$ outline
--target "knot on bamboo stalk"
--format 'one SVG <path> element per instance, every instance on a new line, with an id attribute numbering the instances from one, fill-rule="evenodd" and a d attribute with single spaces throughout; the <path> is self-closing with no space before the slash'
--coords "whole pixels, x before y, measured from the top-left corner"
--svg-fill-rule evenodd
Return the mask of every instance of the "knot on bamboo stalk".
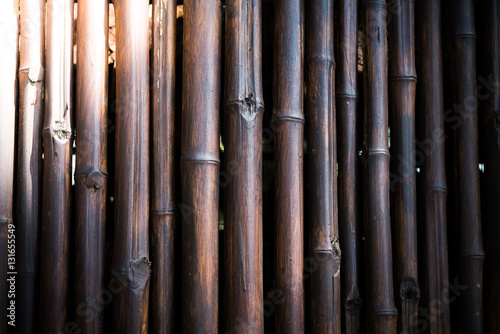
<path id="1" fill-rule="evenodd" d="M 52 126 L 51 127 L 51 136 L 56 139 L 65 143 L 71 138 L 71 130 L 68 123 L 66 121 L 62 120 L 56 120 Z"/>
<path id="2" fill-rule="evenodd" d="M 142 257 L 142 258 L 135 260 L 130 261 L 128 270 L 125 274 L 126 281 L 128 285 L 136 295 L 143 291 L 149 279 L 150 273 L 150 266 L 151 264 L 146 257 Z"/>
<path id="3" fill-rule="evenodd" d="M 31 83 L 43 82 L 44 78 L 44 70 L 43 66 L 39 63 L 35 63 L 30 65 L 33 65 L 29 67 L 20 68 L 19 71 L 20 74 L 23 73 L 27 74 L 27 76 Z"/>
<path id="4" fill-rule="evenodd" d="M 345 307 L 346 311 L 350 311 L 352 312 L 356 311 L 360 311 L 362 306 L 362 301 L 360 297 L 357 297 L 353 298 L 349 298 L 346 300 Z"/>
<path id="5" fill-rule="evenodd" d="M 420 299 L 420 290 L 417 284 L 413 278 L 406 278 L 401 282 L 400 289 L 400 296 L 401 300 L 414 301 L 416 301 Z"/>
<path id="6" fill-rule="evenodd" d="M 96 190 L 100 189 L 103 186 L 105 182 L 105 176 L 101 171 L 97 170 L 92 170 L 86 175 L 86 179 L 85 183 L 87 188 L 93 188 Z"/>
<path id="7" fill-rule="evenodd" d="M 341 259 L 341 253 L 339 240 L 340 239 L 336 238 L 332 241 L 332 248 L 334 264 L 334 277 L 337 277 L 340 271 Z"/>

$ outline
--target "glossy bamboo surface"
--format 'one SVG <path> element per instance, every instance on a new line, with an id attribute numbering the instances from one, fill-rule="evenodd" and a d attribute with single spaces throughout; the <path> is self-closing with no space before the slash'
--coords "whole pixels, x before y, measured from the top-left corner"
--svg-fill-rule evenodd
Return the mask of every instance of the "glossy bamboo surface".
<path id="1" fill-rule="evenodd" d="M 113 300 L 114 331 L 118 333 L 148 333 L 149 285 L 150 281 L 149 242 L 149 87 L 149 55 L 148 0 L 129 1 L 125 0 L 116 0 L 115 4 L 116 26 L 116 50 L 116 100 L 115 193 L 115 207 L 113 269 L 112 274 L 121 282 L 120 291 Z"/>

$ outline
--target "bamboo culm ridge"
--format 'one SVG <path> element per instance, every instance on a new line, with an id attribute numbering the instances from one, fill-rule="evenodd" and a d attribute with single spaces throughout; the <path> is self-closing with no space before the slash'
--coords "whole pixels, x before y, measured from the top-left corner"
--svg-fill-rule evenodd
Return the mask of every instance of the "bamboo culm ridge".
<path id="1" fill-rule="evenodd" d="M 381 0 L 114 0 L 4 0 L 0 5 L 0 104 L 0 256 L 1 333 L 364 333 L 495 333 L 500 326 L 500 283 L 498 235 L 500 176 L 500 61 L 498 56 L 500 11 L 497 1 Z"/>

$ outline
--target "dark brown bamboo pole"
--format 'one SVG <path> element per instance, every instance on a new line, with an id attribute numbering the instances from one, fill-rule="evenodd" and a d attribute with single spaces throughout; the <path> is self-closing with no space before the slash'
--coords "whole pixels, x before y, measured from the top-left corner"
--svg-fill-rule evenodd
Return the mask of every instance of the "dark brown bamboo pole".
<path id="1" fill-rule="evenodd" d="M 70 206 L 71 165 L 72 126 L 71 122 L 72 104 L 71 90 L 72 86 L 73 18 L 73 0 L 60 1 L 50 0 L 47 2 L 46 45 L 46 78 L 44 123 L 42 133 L 44 148 L 43 191 L 40 278 L 40 332 L 63 332 L 69 316 L 68 304 L 69 298 L 69 280 Z"/>
<path id="2" fill-rule="evenodd" d="M 368 315 L 367 324 L 369 333 L 397 333 L 397 311 L 394 305 L 392 269 L 392 258 L 391 231 L 389 205 L 389 163 L 388 136 L 388 104 L 387 55 L 386 31 L 387 5 L 385 1 L 364 0 L 364 7 L 365 69 L 364 73 L 365 97 L 365 117 L 366 121 L 365 138 L 365 157 L 367 176 L 367 194 L 365 232 L 367 239 L 367 249 Z"/>
<path id="3" fill-rule="evenodd" d="M 315 270 L 311 271 L 308 282 L 309 290 L 308 313 L 311 333 L 332 333 L 335 327 L 334 300 L 334 275 L 338 268 L 334 268 L 338 262 L 332 249 L 332 226 L 334 221 L 332 204 L 333 200 L 332 155 L 332 147 L 335 143 L 332 139 L 332 114 L 334 101 L 333 97 L 335 77 L 335 66 L 333 52 L 333 2 L 329 0 L 315 0 L 306 2 L 305 12 L 306 20 L 306 44 L 305 48 L 306 72 L 305 76 L 307 92 L 305 105 L 306 109 L 306 136 L 308 145 L 307 172 L 307 195 L 310 201 L 307 228 L 308 241 L 306 254 L 313 258 Z"/>
<path id="4" fill-rule="evenodd" d="M 18 0 L 4 0 L 0 5 L 1 14 L 0 21 L 0 45 L 2 45 L 0 53 L 0 74 L 1 78 L 0 87 L 0 108 L 1 112 L 0 133 L 0 231 L 0 253 L 2 257 L 0 261 L 0 304 L 2 320 L 0 327 L 0 332 L 7 333 L 7 322 L 16 319 L 7 318 L 11 311 L 7 309 L 15 299 L 8 296 L 11 290 L 11 282 L 15 283 L 16 277 L 15 273 L 17 269 L 15 261 L 16 248 L 23 247 L 20 243 L 16 246 L 14 222 L 13 218 L 14 176 L 14 160 L 16 136 L 15 132 L 17 101 L 17 87 L 18 43 L 19 7 Z"/>
<path id="5" fill-rule="evenodd" d="M 183 317 L 182 329 L 184 333 L 217 333 L 218 323 L 218 189 L 217 179 L 219 170 L 219 120 L 220 86 L 221 9 L 219 1 L 187 0 L 184 3 L 183 42 L 183 82 L 181 160 L 181 181 L 182 201 L 180 209 L 183 215 L 182 236 L 182 307 Z"/>
<path id="6" fill-rule="evenodd" d="M 118 333 L 148 333 L 149 278 L 150 274 L 149 263 L 149 98 L 149 35 L 148 10 L 149 0 L 115 0 L 116 28 L 116 93 L 117 103 L 116 107 L 115 210 L 114 245 L 113 267 L 123 284 L 121 289 L 114 300 L 114 330 Z"/>
<path id="7" fill-rule="evenodd" d="M 450 333 L 450 318 L 449 306 L 446 302 L 448 295 L 448 259 L 446 222 L 447 222 L 446 208 L 447 190 L 445 163 L 444 121 L 443 72 L 441 28 L 441 0 L 420 0 L 417 4 L 418 47 L 419 51 L 418 72 L 419 81 L 418 90 L 419 110 L 418 115 L 419 132 L 419 141 L 429 143 L 428 149 L 417 148 L 416 156 L 419 160 L 422 176 L 422 182 L 419 186 L 419 199 L 422 203 L 422 215 L 418 220 L 422 222 L 423 236 L 419 243 L 423 260 L 423 266 L 420 271 L 422 294 L 420 304 L 421 308 L 429 310 L 435 305 L 439 305 L 439 310 L 435 310 L 434 316 L 429 319 L 425 319 L 425 326 L 422 326 L 426 333 Z"/>
<path id="8" fill-rule="evenodd" d="M 478 138 L 476 76 L 476 42 L 474 12 L 474 2 L 470 0 L 457 0 L 452 3 L 454 22 L 454 74 L 456 86 L 455 93 L 455 102 L 459 107 L 458 115 L 462 124 L 456 129 L 457 137 L 456 151 L 458 159 L 457 172 L 457 210 L 459 230 L 459 283 L 467 286 L 459 298 L 460 302 L 459 330 L 463 333 L 483 333 L 482 291 L 483 279 L 482 272 L 484 255 L 481 232 L 481 221 L 478 158 Z"/>
<path id="9" fill-rule="evenodd" d="M 333 220 L 331 224 L 331 231 L 332 249 L 334 256 L 334 268 L 333 277 L 334 297 L 333 312 L 334 316 L 333 321 L 334 326 L 333 331 L 334 334 L 341 334 L 341 311 L 342 307 L 341 298 L 341 277 L 340 273 L 341 253 L 339 239 L 339 227 L 338 204 L 338 161 L 337 156 L 338 152 L 337 147 L 337 125 L 336 114 L 335 91 L 335 80 L 332 85 L 333 95 L 333 100 L 330 106 L 330 139 L 330 150 L 332 167 L 330 168 L 332 196 L 331 197 L 331 209 L 333 213 Z M 333 76 L 335 78 L 335 69 Z"/>
<path id="10" fill-rule="evenodd" d="M 23 315 L 23 321 L 18 322 L 16 326 L 20 333 L 32 333 L 37 327 L 36 318 L 38 287 L 38 274 L 39 244 L 40 232 L 42 176 L 42 140 L 41 135 L 43 119 L 43 104 L 42 93 L 44 77 L 44 49 L 45 1 L 41 0 L 36 1 L 20 0 L 20 33 L 19 96 L 19 128 L 17 156 L 16 213 L 17 240 L 21 247 L 17 249 L 18 279 L 17 311 Z"/>
<path id="11" fill-rule="evenodd" d="M 483 79 L 494 83 L 494 87 L 484 87 L 480 90 L 478 89 L 478 94 L 487 95 L 487 99 L 481 111 L 480 118 L 480 135 L 483 131 L 484 169 L 484 187 L 482 195 L 483 207 L 483 225 L 484 229 L 486 257 L 485 262 L 485 303 L 486 319 L 485 332 L 494 333 L 500 332 L 500 250 L 497 238 L 500 233 L 500 185 L 500 95 L 499 87 L 500 81 L 500 59 L 498 51 L 500 47 L 500 4 L 497 0 L 480 2 L 482 18 L 478 20 L 482 26 L 482 31 L 484 35 L 480 35 L 478 30 L 478 37 L 482 37 L 482 48 L 478 55 L 483 54 L 484 69 L 481 75 Z"/>
<path id="12" fill-rule="evenodd" d="M 274 8 L 275 12 L 275 37 L 273 91 L 274 101 L 273 119 L 275 143 L 275 191 L 276 243 L 275 284 L 277 289 L 283 294 L 282 303 L 277 303 L 276 308 L 275 321 L 276 333 L 304 333 L 304 300 L 302 274 L 304 265 L 303 254 L 303 143 L 304 134 L 303 95 L 304 23 L 304 16 L 303 12 L 304 4 L 302 0 L 276 0 Z"/>
<path id="13" fill-rule="evenodd" d="M 152 333 L 175 333 L 176 315 L 175 282 L 175 250 L 176 218 L 174 185 L 175 179 L 174 124 L 175 102 L 175 33 L 177 8 L 175 0 L 166 1 L 156 0 L 153 3 L 153 38 L 152 111 L 153 120 L 152 127 L 152 156 L 153 162 L 151 170 L 151 206 L 150 219 L 152 275 L 151 280 L 151 325 L 150 329 Z"/>
<path id="14" fill-rule="evenodd" d="M 75 277 L 76 281 L 75 292 L 76 317 L 78 328 L 87 333 L 102 333 L 103 311 L 104 306 L 101 302 L 101 293 L 104 287 L 105 261 L 105 250 L 107 171 L 107 108 L 108 28 L 108 1 L 80 0 L 78 4 L 77 35 L 76 104 L 76 158 L 75 181 L 76 194 L 75 205 L 75 254 L 76 258 Z M 97 306 L 91 312 L 88 305 L 89 301 L 95 301 Z"/>
<path id="15" fill-rule="evenodd" d="M 359 273 L 360 217 L 358 212 L 360 208 L 358 200 L 358 167 L 357 154 L 358 144 L 356 138 L 357 121 L 356 117 L 357 101 L 357 0 L 341 0 L 339 7 L 339 30 L 337 58 L 338 62 L 336 96 L 338 136 L 338 184 L 339 192 L 338 203 L 340 242 L 342 253 L 342 324 L 345 333 L 359 333 L 360 327 L 361 299 L 359 281 Z"/>
<path id="16" fill-rule="evenodd" d="M 420 296 L 418 281 L 417 255 L 416 194 L 415 135 L 415 99 L 417 82 L 415 64 L 414 27 L 414 9 L 413 0 L 396 0 L 393 5 L 400 9 L 394 12 L 389 26 L 389 50 L 390 56 L 389 77 L 390 99 L 391 157 L 392 156 L 390 169 L 394 179 L 391 197 L 392 233 L 394 239 L 395 289 L 397 295 L 396 302 L 399 314 L 398 331 L 405 333 L 417 333 L 418 315 L 418 304 Z"/>
<path id="17" fill-rule="evenodd" d="M 226 3 L 225 67 L 224 138 L 226 169 L 230 176 L 225 195 L 225 252 L 226 256 L 225 271 L 225 299 L 227 303 L 226 328 L 227 333 L 264 333 L 262 216 L 262 118 L 264 109 L 262 85 L 261 44 L 261 0 L 251 1 L 231 0 Z"/>

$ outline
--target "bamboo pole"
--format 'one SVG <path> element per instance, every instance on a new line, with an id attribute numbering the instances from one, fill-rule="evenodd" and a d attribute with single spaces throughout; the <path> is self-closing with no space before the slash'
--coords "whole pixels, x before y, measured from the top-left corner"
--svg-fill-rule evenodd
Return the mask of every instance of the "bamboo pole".
<path id="1" fill-rule="evenodd" d="M 152 156 L 153 162 L 151 172 L 151 206 L 150 219 L 152 275 L 151 280 L 151 333 L 175 333 L 176 327 L 175 271 L 175 237 L 176 233 L 175 186 L 174 122 L 175 104 L 175 35 L 177 7 L 175 1 L 168 1 L 154 0 L 153 5 L 153 57 L 152 114 L 153 118 L 152 129 Z"/>
<path id="2" fill-rule="evenodd" d="M 358 164 L 357 159 L 358 143 L 356 139 L 357 119 L 356 120 L 357 105 L 357 0 L 341 0 L 339 7 L 339 32 L 337 57 L 338 61 L 336 102 L 337 108 L 338 132 L 338 175 L 339 199 L 338 204 L 340 241 L 343 268 L 341 276 L 342 280 L 342 325 L 344 333 L 359 333 L 360 327 L 361 299 L 359 281 L 359 263 L 360 227 L 358 195 Z"/>
<path id="3" fill-rule="evenodd" d="M 389 25 L 389 51 L 390 55 L 389 78 L 390 97 L 391 159 L 391 173 L 395 179 L 391 198 L 392 224 L 394 241 L 395 267 L 395 289 L 398 293 L 397 303 L 399 314 L 398 331 L 405 333 L 417 333 L 418 307 L 420 292 L 418 281 L 417 256 L 416 195 L 415 135 L 415 99 L 417 82 L 415 66 L 414 25 L 414 9 L 413 0 L 397 0 L 394 5 L 400 9 L 395 12 Z"/>
<path id="4" fill-rule="evenodd" d="M 474 3 L 470 0 L 458 0 L 453 2 L 454 24 L 454 74 L 456 85 L 455 103 L 459 106 L 458 116 L 462 124 L 456 129 L 457 137 L 456 151 L 458 159 L 457 172 L 458 179 L 457 192 L 457 202 L 459 234 L 459 283 L 467 286 L 460 297 L 460 323 L 459 330 L 464 333 L 483 333 L 482 290 L 482 272 L 484 255 L 481 232 L 481 225 L 478 156 L 478 138 L 476 76 L 476 42 L 474 12 Z"/>
<path id="5" fill-rule="evenodd" d="M 6 279 L 16 279 L 14 275 L 8 273 L 16 272 L 15 253 L 16 248 L 15 231 L 13 216 L 14 176 L 14 168 L 16 112 L 17 104 L 17 76 L 19 7 L 18 0 L 5 0 L 0 3 L 0 43 L 2 47 L 0 53 L 0 75 L 2 79 L 0 85 L 1 120 L 0 125 L 0 208 L 0 252 L 3 256 L 0 260 L 0 304 L 2 320 L 0 331 L 5 333 L 7 329 L 7 322 L 11 320 L 8 316 L 11 311 L 6 309 L 11 306 L 12 298 L 7 296 L 11 293 L 11 283 Z M 17 242 L 17 249 L 21 248 L 24 244 Z"/>
<path id="6" fill-rule="evenodd" d="M 181 180 L 182 202 L 180 209 L 183 214 L 182 237 L 182 292 L 183 332 L 188 333 L 202 332 L 207 333 L 216 333 L 218 326 L 218 190 L 217 178 L 219 170 L 219 126 L 221 19 L 220 2 L 197 0 L 186 0 L 184 4 L 183 41 L 183 81 L 181 163 Z"/>
<path id="7" fill-rule="evenodd" d="M 40 332 L 63 332 L 69 316 L 68 304 L 69 300 L 69 279 L 70 207 L 71 165 L 72 126 L 71 122 L 72 104 L 72 89 L 73 15 L 73 0 L 60 1 L 50 0 L 47 2 L 46 45 L 46 68 L 45 113 L 42 133 L 44 148 L 42 227 L 41 239 L 40 288 Z"/>
<path id="8" fill-rule="evenodd" d="M 334 309 L 334 275 L 338 270 L 339 261 L 333 251 L 333 243 L 332 226 L 334 222 L 334 211 L 330 202 L 333 202 L 332 155 L 332 145 L 336 145 L 332 137 L 332 115 L 334 99 L 335 66 L 333 52 L 333 2 L 329 0 L 307 1 L 305 10 L 306 22 L 306 49 L 305 53 L 306 63 L 306 82 L 307 92 L 305 105 L 306 109 L 306 135 L 308 146 L 307 173 L 307 195 L 310 201 L 308 223 L 308 230 L 307 255 L 313 258 L 315 270 L 310 273 L 308 310 L 311 333 L 332 333 L 336 324 Z"/>
<path id="9" fill-rule="evenodd" d="M 276 305 L 275 324 L 277 333 L 304 333 L 304 301 L 302 275 L 304 265 L 303 258 L 303 143 L 304 131 L 303 100 L 303 61 L 304 57 L 303 18 L 303 8 L 304 4 L 302 0 L 275 0 L 275 37 L 273 90 L 274 102 L 273 118 L 275 142 L 275 165 L 276 175 L 275 179 L 276 253 L 276 271 L 275 280 L 276 288 L 283 294 L 283 302 Z"/>
<path id="10" fill-rule="evenodd" d="M 19 131 L 17 157 L 17 179 L 16 200 L 17 238 L 20 245 L 17 252 L 18 274 L 18 312 L 23 315 L 23 321 L 18 322 L 16 326 L 20 333 L 32 333 L 37 328 L 38 272 L 40 226 L 42 177 L 42 148 L 41 135 L 43 119 L 43 106 L 42 93 L 44 77 L 44 49 L 45 1 L 40 1 L 20 0 L 20 33 L 19 96 Z"/>
<path id="11" fill-rule="evenodd" d="M 261 1 L 249 1 L 231 0 L 226 3 L 225 59 L 226 69 L 224 112 L 224 139 L 226 170 L 230 176 L 225 195 L 225 251 L 226 257 L 225 268 L 225 299 L 227 303 L 226 328 L 227 333 L 264 333 L 262 214 L 262 120 L 264 108 L 263 101 L 261 55 Z"/>
<path id="12" fill-rule="evenodd" d="M 422 298 L 420 304 L 422 308 L 430 310 L 433 305 L 439 305 L 439 309 L 434 312 L 435 316 L 431 317 L 425 328 L 427 333 L 450 333 L 450 312 L 448 303 L 444 303 L 448 295 L 448 254 L 446 224 L 447 220 L 446 209 L 447 186 L 446 181 L 445 158 L 445 144 L 443 139 L 444 131 L 443 70 L 441 32 L 441 0 L 423 0 L 416 3 L 418 7 L 417 13 L 418 41 L 419 54 L 418 69 L 419 84 L 418 89 L 419 110 L 419 141 L 426 141 L 430 145 L 426 151 L 419 149 L 416 156 L 423 156 L 423 161 L 420 166 L 422 175 L 422 182 L 419 186 L 419 199 L 422 203 L 422 215 L 419 219 L 422 224 L 423 233 L 420 242 L 423 257 L 421 274 Z"/>
<path id="13" fill-rule="evenodd" d="M 483 55 L 483 59 L 478 59 L 484 66 L 480 77 L 495 84 L 492 88 L 484 87 L 480 90 L 478 89 L 478 94 L 488 94 L 480 114 L 480 128 L 483 136 L 484 186 L 482 190 L 483 220 L 486 256 L 485 263 L 485 306 L 486 313 L 485 322 L 485 332 L 494 333 L 500 332 L 500 249 L 497 238 L 500 232 L 499 226 L 500 216 L 500 158 L 500 93 L 499 89 L 500 77 L 500 59 L 498 53 L 500 46 L 500 2 L 492 0 L 481 2 L 479 7 L 481 16 L 478 20 L 482 29 L 482 35 L 478 29 L 478 36 L 481 40 L 481 48 L 477 55 Z M 484 81 L 480 84 L 484 86 Z"/>
<path id="14" fill-rule="evenodd" d="M 100 294 L 104 286 L 105 260 L 105 248 L 107 172 L 107 105 L 108 25 L 108 1 L 80 0 L 78 4 L 77 35 L 76 112 L 76 158 L 75 181 L 76 194 L 75 205 L 75 253 L 76 259 L 75 276 L 76 280 L 75 293 L 76 317 L 78 327 L 84 332 L 93 333 L 102 333 L 103 307 Z M 98 304 L 90 317 L 88 313 L 88 301 L 94 301 Z"/>
<path id="15" fill-rule="evenodd" d="M 130 1 L 126 0 L 115 0 L 116 28 L 116 93 L 117 103 L 116 108 L 115 209 L 114 246 L 113 267 L 123 284 L 121 291 L 114 300 L 114 330 L 118 333 L 147 333 L 148 324 L 149 278 L 150 273 L 149 264 L 149 140 L 149 45 L 148 10 L 149 0 Z"/>
<path id="16" fill-rule="evenodd" d="M 397 333 L 397 311 L 394 305 L 392 269 L 392 254 L 390 217 L 389 206 L 389 162 L 388 139 L 388 95 L 386 29 L 387 5 L 385 1 L 365 0 L 364 26 L 365 40 L 365 117 L 366 121 L 365 140 L 365 157 L 367 176 L 367 194 L 365 230 L 367 242 L 368 321 L 368 333 Z"/>

